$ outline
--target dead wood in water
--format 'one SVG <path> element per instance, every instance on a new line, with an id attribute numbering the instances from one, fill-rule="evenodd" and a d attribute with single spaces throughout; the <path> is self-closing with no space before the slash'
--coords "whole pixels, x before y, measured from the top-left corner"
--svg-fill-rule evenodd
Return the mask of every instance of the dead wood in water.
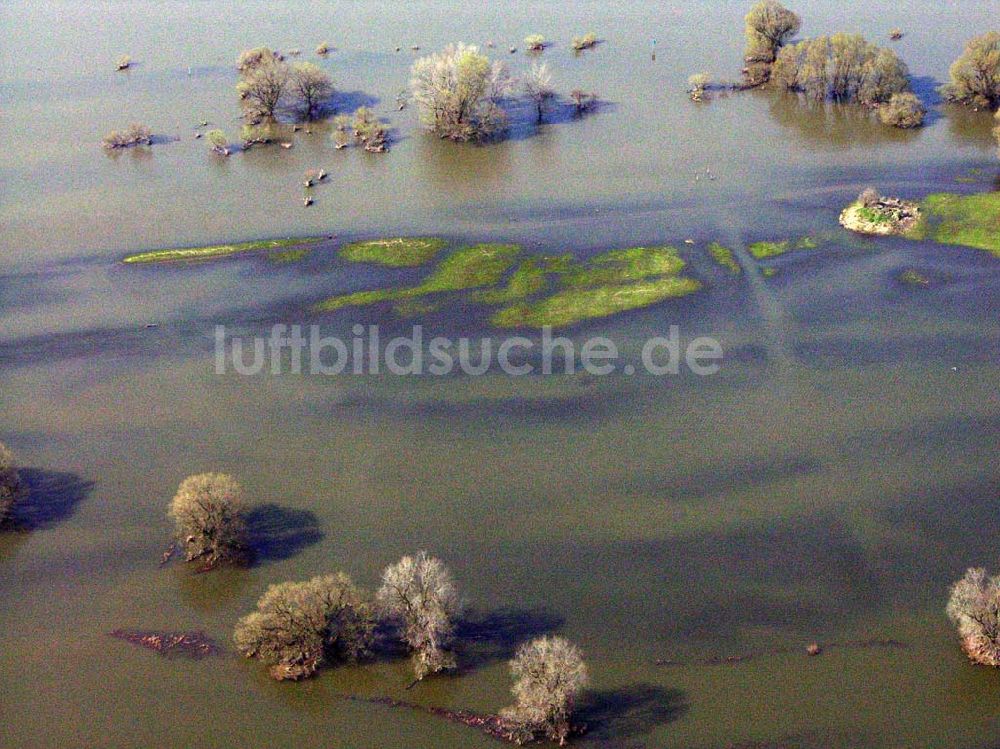
<path id="1" fill-rule="evenodd" d="M 219 654 L 220 650 L 213 640 L 200 631 L 186 632 L 156 631 L 117 629 L 109 633 L 110 636 L 153 651 L 163 655 L 177 655 L 196 659 Z"/>

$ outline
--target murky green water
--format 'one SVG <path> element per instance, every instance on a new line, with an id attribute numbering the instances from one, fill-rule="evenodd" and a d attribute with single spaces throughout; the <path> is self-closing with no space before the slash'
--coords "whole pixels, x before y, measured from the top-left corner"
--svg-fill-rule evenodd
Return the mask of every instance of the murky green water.
<path id="1" fill-rule="evenodd" d="M 785 98 L 758 92 L 694 106 L 682 92 L 694 70 L 736 75 L 744 3 L 385 3 L 9 3 L 0 8 L 0 364 L 1 438 L 21 455 L 37 497 L 28 531 L 0 536 L 0 746 L 487 747 L 492 740 L 430 716 L 338 699 L 338 693 L 400 696 L 428 705 L 493 712 L 508 701 L 505 661 L 517 640 L 557 630 L 584 647 L 595 683 L 581 710 L 591 729 L 582 746 L 716 748 L 752 740 L 807 748 L 993 747 L 1000 736 L 1000 674 L 967 664 L 942 613 L 948 584 L 972 564 L 998 568 L 1000 264 L 984 252 L 897 240 L 859 242 L 836 230 L 836 213 L 868 182 L 902 195 L 991 189 L 997 170 L 988 115 L 942 108 L 919 133 L 896 134 L 845 111 L 810 112 Z M 377 309 L 312 318 L 305 306 L 333 294 L 412 278 L 412 271 L 380 271 L 339 261 L 327 247 L 300 263 L 278 266 L 254 256 L 197 266 L 126 268 L 116 262 L 130 250 L 292 234 L 383 235 L 403 232 L 522 243 L 528 251 L 587 254 L 637 243 L 676 243 L 706 288 L 697 295 L 576 328 L 573 337 L 606 334 L 630 352 L 671 325 L 720 339 L 727 355 L 718 376 L 388 377 L 216 376 L 210 339 L 216 322 L 254 333 L 276 322 L 315 322 L 345 337 L 354 322 L 409 325 Z M 202 629 L 227 644 L 232 625 L 270 583 L 342 568 L 368 586 L 397 555 L 424 546 L 451 563 L 478 623 L 459 676 L 430 680 L 407 692 L 408 663 L 392 660 L 328 671 L 306 684 L 273 684 L 258 666 L 229 656 L 195 662 L 165 659 L 106 636 L 111 629 Z M 544 54 L 561 88 L 596 88 L 612 105 L 596 114 L 483 148 L 446 145 L 418 131 L 413 110 L 394 111 L 416 45 L 494 39 L 500 52 L 536 30 L 558 43 Z M 261 43 L 308 52 L 324 39 L 337 49 L 323 64 L 355 102 L 371 96 L 399 133 L 391 154 L 336 153 L 323 133 L 297 136 L 293 150 L 256 150 L 220 162 L 192 134 L 203 118 L 237 131 L 231 62 L 241 48 Z M 239 476 L 276 534 L 252 569 L 199 575 L 157 564 L 170 533 L 165 506 L 183 476 L 211 468 Z M 925 93 L 941 81 L 967 35 L 996 21 L 996 2 L 857 4 L 800 2 L 805 34 L 855 29 L 881 40 L 893 25 L 908 32 L 898 46 Z M 691 660 L 761 650 L 874 638 L 902 640 L 906 649 L 831 649 L 816 659 L 789 653 L 728 666 L 656 666 L 656 659 Z M 765 280 L 743 250 L 749 242 L 835 232 L 825 245 L 771 261 L 778 274 Z M 181 140 L 111 157 L 98 147 L 102 134 L 135 118 Z M 445 334 L 488 334 L 476 317 L 448 308 L 418 321 Z M 733 247 L 749 272 L 733 280 L 709 261 L 703 245 L 714 239 Z M 308 211 L 299 204 L 301 174 L 321 166 L 333 175 Z M 573 58 L 565 41 L 591 28 L 608 41 L 591 54 Z M 935 279 L 925 290 L 896 282 L 906 267 Z M 140 65 L 117 75 L 111 62 L 127 51 Z"/>

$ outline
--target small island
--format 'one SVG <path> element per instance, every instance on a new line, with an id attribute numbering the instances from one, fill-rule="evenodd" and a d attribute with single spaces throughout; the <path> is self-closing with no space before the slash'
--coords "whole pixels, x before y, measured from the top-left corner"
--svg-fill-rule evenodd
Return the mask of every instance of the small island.
<path id="1" fill-rule="evenodd" d="M 858 199 L 842 211 L 838 222 L 847 229 L 861 234 L 886 236 L 891 235 L 905 235 L 914 229 L 920 221 L 921 213 L 918 204 L 898 198 L 881 196 L 874 188 L 868 188 L 859 195 Z"/>

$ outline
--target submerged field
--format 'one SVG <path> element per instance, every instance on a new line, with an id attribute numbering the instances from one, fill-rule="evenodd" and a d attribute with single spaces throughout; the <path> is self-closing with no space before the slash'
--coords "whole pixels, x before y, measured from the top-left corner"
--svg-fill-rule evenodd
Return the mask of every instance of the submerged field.
<path id="1" fill-rule="evenodd" d="M 994 749 L 1000 730 L 1000 672 L 969 664 L 943 611 L 949 587 L 972 564 L 1000 571 L 998 358 L 997 166 L 990 114 L 935 104 L 921 132 L 894 131 L 845 106 L 814 107 L 760 90 L 692 103 L 684 91 L 692 71 L 735 76 L 742 65 L 742 4 L 503 4 L 343 2 L 76 3 L 48 0 L 0 7 L 3 199 L 0 203 L 0 439 L 18 454 L 34 496 L 15 530 L 0 535 L 0 747 L 105 747 L 484 748 L 501 745 L 481 732 L 412 706 L 492 714 L 511 702 L 508 661 L 520 641 L 555 632 L 581 645 L 593 679 L 577 708 L 587 731 L 570 745 L 626 749 Z M 372 590 L 385 564 L 424 548 L 451 566 L 467 607 L 459 626 L 458 671 L 413 685 L 409 659 L 391 652 L 296 683 L 278 683 L 232 650 L 232 629 L 271 584 L 342 570 Z M 478 359 L 484 344 L 522 335 L 536 346 L 522 361 L 537 365 L 543 325 L 577 345 L 605 336 L 636 366 L 645 343 L 677 326 L 681 345 L 708 335 L 724 349 L 718 374 L 589 374 L 577 365 L 572 374 L 408 376 L 217 371 L 217 325 L 245 346 L 277 324 L 311 326 L 351 344 L 358 329 L 378 325 L 382 334 L 467 337 Z M 463 38 L 523 73 L 535 61 L 549 62 L 558 91 L 595 90 L 607 104 L 584 118 L 558 107 L 543 125 L 517 120 L 507 140 L 482 146 L 448 143 L 421 131 L 413 106 L 398 103 L 415 56 Z M 256 43 L 291 50 L 334 76 L 339 111 L 369 105 L 394 133 L 388 154 L 334 148 L 329 121 L 281 133 L 283 142 L 217 158 L 196 135 L 216 126 L 238 139 L 235 55 Z M 819 0 L 801 6 L 809 34 L 856 29 L 879 41 L 897 24 L 907 32 L 897 44 L 925 98 L 941 83 L 971 29 L 995 26 L 997 3 L 897 8 Z M 165 509 L 182 478 L 204 470 L 231 473 L 247 488 L 255 563 L 201 574 L 179 562 L 159 566 L 172 529 Z M 868 185 L 921 203 L 927 220 L 914 237 L 861 238 L 837 227 L 838 213 Z M 201 631 L 218 649 L 202 659 L 162 656 L 112 632 Z M 137 119 L 163 138 L 148 148 L 105 154 L 100 137 Z M 302 174 L 321 167 L 329 174 L 303 207 Z M 578 55 L 568 41 L 592 30 L 602 42 Z M 535 57 L 522 48 L 533 32 L 552 42 Z M 136 65 L 117 73 L 113 61 L 127 52 Z"/>

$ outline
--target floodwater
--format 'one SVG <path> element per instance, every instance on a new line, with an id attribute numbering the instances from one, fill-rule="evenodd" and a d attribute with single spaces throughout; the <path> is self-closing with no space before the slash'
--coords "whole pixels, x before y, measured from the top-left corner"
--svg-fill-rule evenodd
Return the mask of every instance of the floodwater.
<path id="1" fill-rule="evenodd" d="M 848 109 L 808 110 L 790 98 L 760 91 L 693 105 L 682 93 L 689 73 L 736 77 L 745 3 L 289 2 L 13 2 L 0 6 L 0 438 L 19 454 L 35 494 L 18 531 L 0 535 L 0 747 L 493 747 L 493 740 L 425 713 L 341 699 L 342 694 L 404 698 L 422 704 L 492 713 L 509 701 L 506 660 L 521 639 L 557 631 L 582 645 L 593 677 L 579 710 L 589 729 L 580 746 L 719 748 L 749 742 L 806 749 L 991 748 L 1000 740 L 1000 673 L 967 663 L 943 614 L 948 585 L 972 564 L 998 569 L 1000 263 L 982 251 L 899 240 L 857 241 L 836 227 L 838 209 L 870 182 L 890 194 L 994 190 L 998 170 L 988 115 L 936 105 L 927 127 L 913 134 L 888 131 Z M 718 375 L 393 376 L 215 375 L 211 333 L 218 322 L 246 334 L 284 323 L 318 323 L 346 338 L 355 322 L 402 330 L 411 324 L 380 308 L 312 317 L 309 303 L 336 293 L 409 280 L 413 273 L 348 265 L 323 246 L 303 262 L 280 265 L 252 256 L 193 266 L 126 268 L 118 261 L 132 250 L 288 235 L 385 236 L 406 233 L 521 243 L 527 251 L 590 253 L 640 243 L 676 243 L 705 287 L 697 295 L 573 328 L 574 340 L 604 334 L 629 353 L 676 323 L 685 338 L 716 336 L 726 352 Z M 405 659 L 326 670 L 306 684 L 273 684 L 258 665 L 227 655 L 196 661 L 166 659 L 107 636 L 114 628 L 203 630 L 222 644 L 268 584 L 341 569 L 373 587 L 384 564 L 421 547 L 449 562 L 469 604 L 458 673 L 411 688 Z M 510 140 L 481 148 L 443 143 L 420 131 L 412 108 L 395 111 L 414 53 L 453 41 L 496 42 L 495 54 L 522 70 L 531 58 L 505 50 L 535 31 L 556 42 L 543 54 L 560 89 L 596 89 L 609 104 L 581 121 L 559 115 L 539 130 L 519 121 Z M 295 136 L 293 149 L 259 149 L 220 160 L 193 134 L 202 119 L 238 134 L 232 61 L 245 46 L 312 49 L 324 39 L 336 50 L 320 64 L 337 79 L 341 108 L 371 102 L 396 131 L 390 154 L 334 151 L 323 125 Z M 838 3 L 796 2 L 805 34 L 857 31 L 879 40 L 895 25 L 907 33 L 897 46 L 929 101 L 968 35 L 996 23 L 998 3 Z M 157 563 L 171 533 L 164 509 L 182 477 L 207 469 L 235 474 L 251 494 L 259 556 L 253 568 L 201 574 Z M 822 235 L 820 248 L 779 257 L 768 279 L 744 251 L 750 241 Z M 173 141 L 110 156 L 99 148 L 104 132 L 137 119 Z M 448 308 L 416 320 L 443 334 L 491 335 L 479 316 Z M 703 247 L 714 239 L 734 248 L 746 271 L 734 280 L 709 261 Z M 300 206 L 302 172 L 316 166 L 332 173 L 309 210 Z M 805 645 L 893 639 L 903 647 L 837 648 L 808 659 Z M 567 39 L 593 29 L 606 42 L 574 57 Z M 779 650 L 736 665 L 703 665 L 704 658 Z M 932 279 L 929 288 L 903 286 L 896 277 L 912 267 Z M 123 52 L 139 63 L 126 74 L 112 69 Z"/>

